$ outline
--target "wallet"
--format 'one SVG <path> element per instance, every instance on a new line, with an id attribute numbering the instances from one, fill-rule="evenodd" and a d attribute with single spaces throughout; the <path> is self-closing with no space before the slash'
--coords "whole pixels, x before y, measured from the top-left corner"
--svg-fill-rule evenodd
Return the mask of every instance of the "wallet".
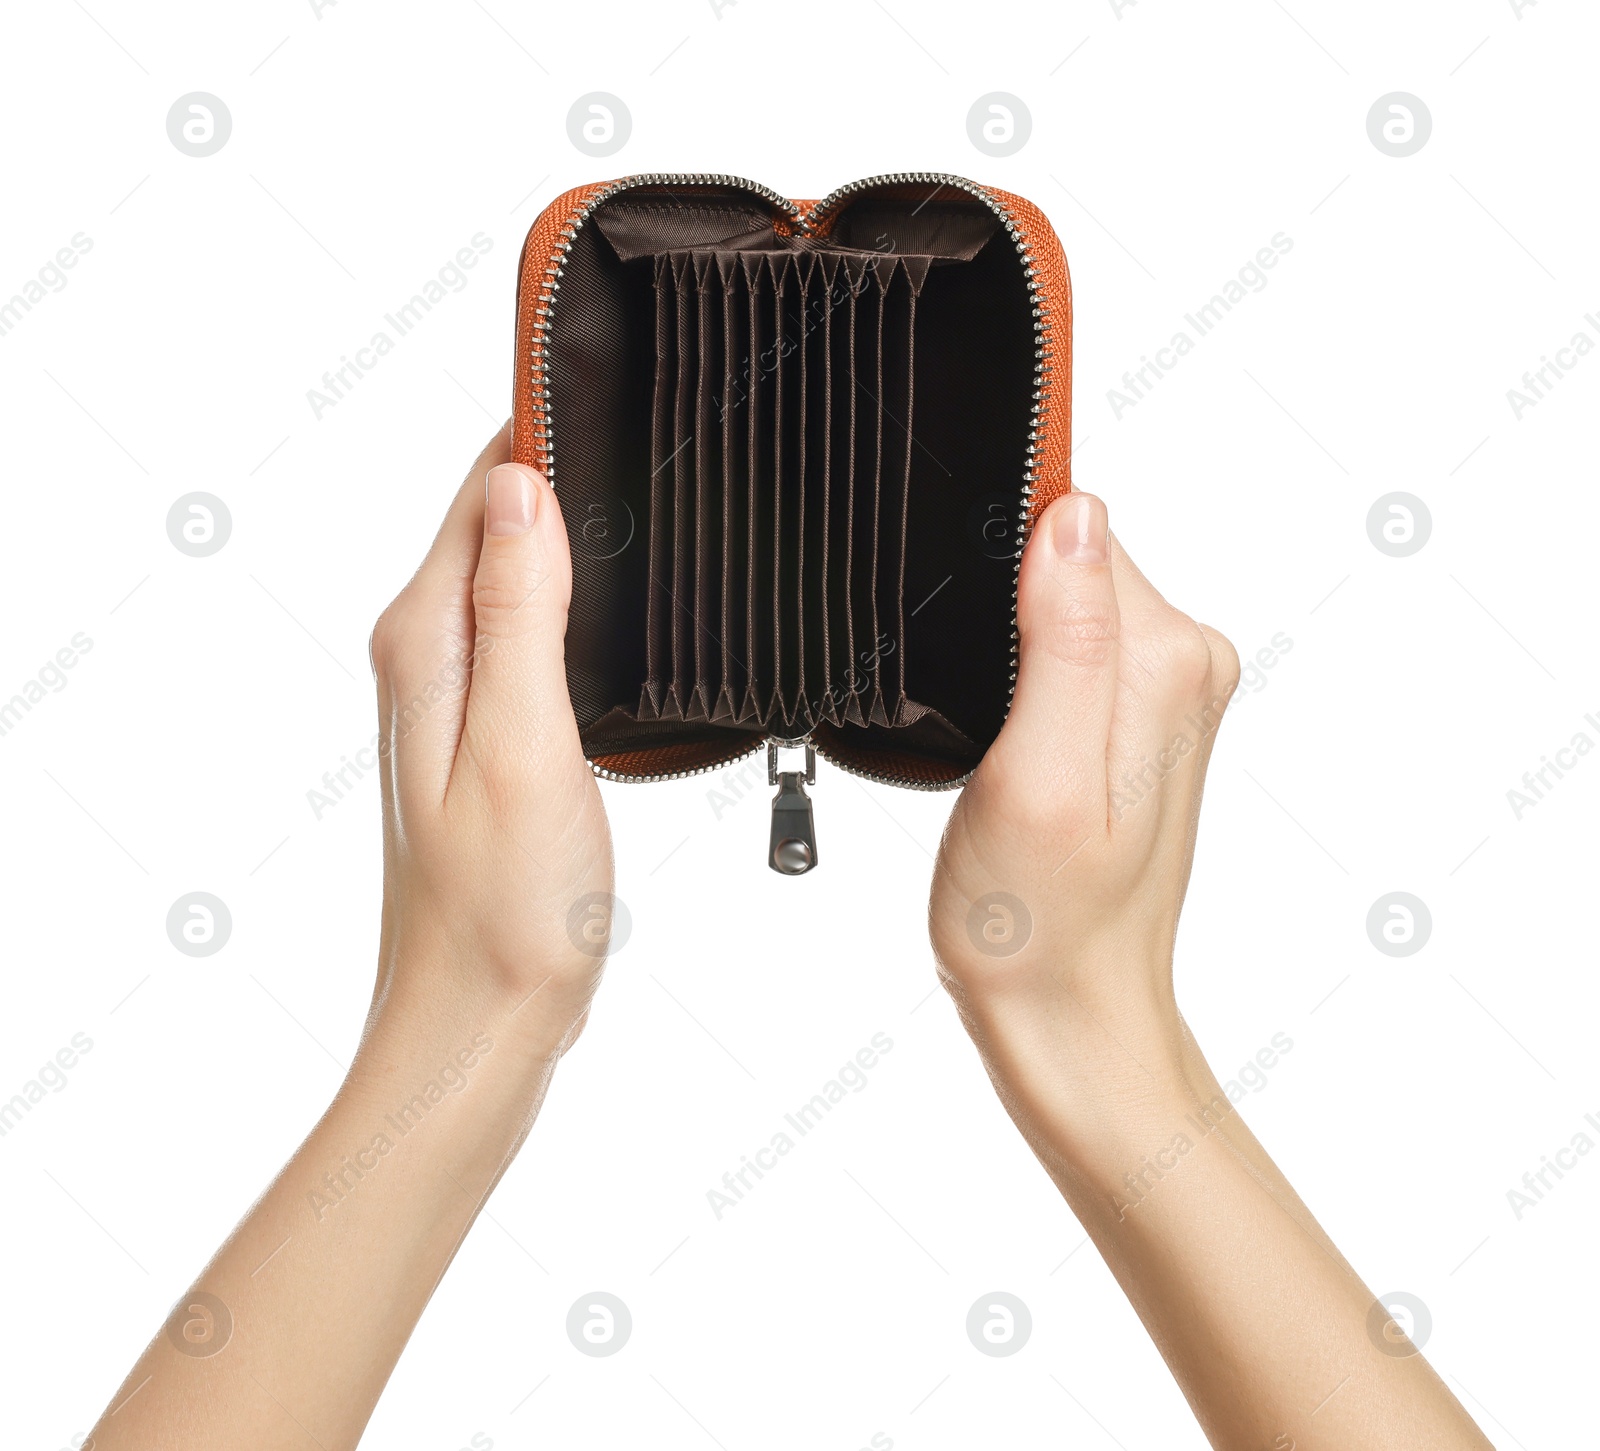
<path id="1" fill-rule="evenodd" d="M 1020 556 L 1037 512 L 1070 486 L 1071 293 L 1061 244 L 1042 211 L 1022 197 L 945 173 L 880 174 L 803 203 L 734 175 L 641 174 L 569 189 L 536 218 L 521 252 L 512 457 L 543 472 L 557 493 L 572 545 L 573 593 L 566 639 L 567 680 L 583 747 L 595 773 L 613 781 L 657 781 L 722 770 L 764 748 L 774 797 L 768 865 L 793 876 L 818 862 L 811 797 L 816 755 L 867 780 L 921 790 L 966 782 L 1007 717 L 1017 672 L 1016 590 Z M 781 749 L 803 749 L 804 769 L 779 771 Z"/>

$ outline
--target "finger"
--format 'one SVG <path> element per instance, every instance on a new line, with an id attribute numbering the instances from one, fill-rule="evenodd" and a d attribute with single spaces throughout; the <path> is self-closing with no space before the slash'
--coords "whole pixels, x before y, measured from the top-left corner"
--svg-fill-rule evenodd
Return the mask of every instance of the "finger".
<path id="1" fill-rule="evenodd" d="M 471 586 L 480 549 L 484 503 L 484 482 L 488 469 L 510 460 L 510 426 L 508 422 L 483 449 L 458 490 L 422 563 L 385 613 L 392 614 L 412 628 L 407 632 L 408 642 L 420 647 L 406 663 L 414 665 L 444 653 L 443 646 L 463 657 L 469 652 L 472 636 Z"/>
<path id="2" fill-rule="evenodd" d="M 509 420 L 485 446 L 466 475 L 429 550 L 407 588 L 436 597 L 443 591 L 454 597 L 458 589 L 470 606 L 470 583 L 478 562 L 485 494 L 484 481 L 488 470 L 511 460 L 511 424 Z"/>
<path id="3" fill-rule="evenodd" d="M 1111 547 L 1112 569 L 1122 613 L 1122 675 L 1108 741 L 1108 772 L 1112 826 L 1134 820 L 1152 829 L 1164 818 L 1160 802 L 1189 797 L 1184 791 L 1169 789 L 1205 767 L 1227 697 L 1237 679 L 1236 660 L 1227 641 L 1170 605 L 1149 582 L 1116 538 Z"/>
<path id="4" fill-rule="evenodd" d="M 564 638 L 572 581 L 568 538 L 555 494 L 539 471 L 507 462 L 488 471 L 481 550 L 471 590 L 477 643 L 463 739 L 481 765 L 491 760 L 511 771 L 532 771 L 562 753 L 576 757 L 576 730 L 565 677 Z"/>
<path id="5" fill-rule="evenodd" d="M 1073 815 L 1103 827 L 1106 817 L 1106 751 L 1120 665 L 1120 610 L 1111 568 L 1105 504 L 1095 496 L 1072 492 L 1052 504 L 1039 519 L 1024 555 L 1018 582 L 1019 669 L 1011 711 L 992 752 L 993 770 L 1013 777 L 1036 801 L 1057 813 L 1070 806 Z"/>
<path id="6" fill-rule="evenodd" d="M 1119 596 L 1125 615 L 1131 610 L 1146 611 L 1171 607 L 1128 553 L 1119 536 L 1112 534 L 1110 540 L 1111 559 Z"/>
<path id="7" fill-rule="evenodd" d="M 441 800 L 464 719 L 467 681 L 474 641 L 471 590 L 481 538 L 485 472 L 510 457 L 509 423 L 485 446 L 457 492 L 422 564 L 377 622 L 368 650 L 379 685 L 379 703 L 393 768 L 398 764 L 410 783 Z"/>
<path id="8" fill-rule="evenodd" d="M 1241 677 L 1241 663 L 1236 649 L 1230 640 L 1219 631 L 1201 621 L 1197 626 L 1209 649 L 1211 664 L 1208 694 L 1205 707 L 1208 711 L 1214 709 L 1219 718 L 1236 691 Z M 1205 738 L 1201 760 L 1202 767 L 1208 761 L 1217 733 L 1213 730 Z"/>

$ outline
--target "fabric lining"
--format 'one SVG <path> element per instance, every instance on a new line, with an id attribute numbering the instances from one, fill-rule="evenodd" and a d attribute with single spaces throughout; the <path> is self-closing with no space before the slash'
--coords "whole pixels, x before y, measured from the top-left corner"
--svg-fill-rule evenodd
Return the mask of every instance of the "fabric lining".
<path id="1" fill-rule="evenodd" d="M 994 548 L 982 525 L 992 510 L 1021 523 L 1035 357 L 1029 294 L 1022 263 L 991 210 L 972 197 L 925 199 L 869 193 L 845 206 L 820 238 L 783 230 L 755 195 L 707 186 L 688 198 L 644 186 L 601 204 L 573 239 L 545 352 L 553 427 L 561 430 L 558 493 L 574 544 L 574 592 L 568 639 L 569 684 L 586 753 L 596 760 L 716 761 L 765 738 L 810 738 L 847 763 L 935 784 L 965 776 L 997 734 L 1009 704 L 1015 551 Z M 583 527 L 597 516 L 617 521 L 603 548 L 593 547 Z"/>

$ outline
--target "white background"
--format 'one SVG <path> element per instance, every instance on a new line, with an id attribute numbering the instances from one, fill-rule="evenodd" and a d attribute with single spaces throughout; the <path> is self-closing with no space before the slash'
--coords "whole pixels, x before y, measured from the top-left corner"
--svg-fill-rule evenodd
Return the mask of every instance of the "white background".
<path id="1" fill-rule="evenodd" d="M 875 0 L 534 6 L 512 0 L 228 6 L 56 0 L 7 12 L 0 295 L 11 295 L 82 231 L 93 249 L 0 343 L 5 471 L 0 698 L 9 698 L 80 630 L 94 647 L 0 743 L 6 998 L 0 1018 L 0 1097 L 18 1091 L 77 1032 L 94 1047 L 0 1144 L 6 1445 L 55 1450 L 86 1429 L 183 1288 L 324 1107 L 351 1052 L 369 993 L 379 909 L 378 791 L 371 777 L 318 822 L 305 794 L 376 728 L 364 646 L 373 619 L 417 562 L 468 462 L 509 411 L 515 257 L 537 210 L 570 184 L 641 170 L 727 170 L 804 198 L 879 170 L 950 170 L 1036 198 L 1062 234 L 1076 289 L 1076 480 L 1108 499 L 1114 528 L 1167 596 L 1253 653 L 1281 632 L 1293 643 L 1231 714 L 1217 750 L 1179 951 L 1180 1002 L 1224 1079 L 1281 1032 L 1294 1043 L 1242 1110 L 1375 1292 L 1418 1295 L 1433 1318 L 1426 1352 L 1500 1447 L 1566 1447 L 1588 1421 L 1600 1153 L 1588 1156 L 1518 1221 L 1506 1193 L 1599 1114 L 1593 824 L 1600 760 L 1589 755 L 1518 821 L 1505 794 L 1600 711 L 1594 649 L 1594 355 L 1517 420 L 1505 394 L 1596 309 L 1593 70 L 1600 19 L 1575 0 L 1409 4 L 1257 0 L 924 7 Z M 825 1448 L 1198 1447 L 1202 1437 L 1134 1315 L 1004 1115 L 934 978 L 923 922 L 930 858 L 953 798 L 868 787 L 825 766 L 814 792 L 824 866 L 799 881 L 766 870 L 766 785 L 717 820 L 705 780 L 604 789 L 634 929 L 526 1147 L 428 1310 L 375 1416 L 369 1445 L 453 1451 L 478 1434 L 499 1446 Z M 879 1031 L 895 1043 L 868 1083 L 719 1223 L 705 1193 Z M 1269 279 L 1119 421 L 1106 392 L 1281 230 L 1294 244 Z M 455 292 L 319 422 L 306 393 L 481 230 L 494 246 Z M 579 1356 L 563 1332 L 568 1305 L 602 1288 L 632 1307 L 633 1341 L 609 1360 Z M 1010 1359 L 979 1356 L 963 1331 L 974 1298 L 1000 1288 L 1032 1307 L 1033 1339 Z M 171 903 L 201 889 L 229 904 L 233 937 L 213 958 L 180 956 L 163 926 Z M 220 554 L 194 560 L 167 541 L 168 506 L 194 489 L 226 500 L 234 533 Z M 625 100 L 634 129 L 618 155 L 595 161 L 568 141 L 567 108 L 597 89 Z M 1384 957 L 1366 936 L 1368 907 L 1398 889 L 1429 904 L 1433 936 L 1414 957 Z M 220 95 L 234 118 L 227 146 L 198 160 L 168 142 L 166 112 L 190 90 Z M 1425 499 L 1434 527 L 1420 553 L 1391 559 L 1368 541 L 1368 508 L 1395 489 Z M 1427 146 L 1396 160 L 1368 140 L 1367 110 L 1388 91 L 1420 95 L 1434 118 Z M 968 141 L 967 109 L 987 91 L 1019 95 L 1033 116 L 1028 144 L 998 160 Z"/>

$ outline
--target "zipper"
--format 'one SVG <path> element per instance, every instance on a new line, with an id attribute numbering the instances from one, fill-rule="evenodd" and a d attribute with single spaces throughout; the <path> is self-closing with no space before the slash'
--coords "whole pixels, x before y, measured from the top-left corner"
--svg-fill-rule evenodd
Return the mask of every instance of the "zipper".
<path id="1" fill-rule="evenodd" d="M 596 763 L 590 762 L 592 773 L 600 778 L 619 783 L 631 784 L 686 779 L 722 770 L 729 766 L 743 761 L 756 754 L 768 744 L 767 738 L 761 738 L 752 745 L 738 749 L 734 754 L 722 759 L 688 769 L 641 775 L 619 773 Z"/>
<path id="2" fill-rule="evenodd" d="M 871 188 L 910 184 L 952 188 L 978 199 L 996 215 L 1020 257 L 1028 290 L 1034 340 L 1033 388 L 1020 505 L 1019 546 L 1013 567 L 1011 635 L 1007 706 L 1014 700 L 1019 648 L 1017 617 L 1021 554 L 1031 530 L 1031 514 L 1047 421 L 1047 391 L 1053 367 L 1052 323 L 1027 234 L 1010 210 L 987 188 L 950 172 L 885 173 L 851 182 L 827 194 L 803 214 L 794 202 L 754 180 L 725 173 L 641 173 L 615 180 L 588 194 L 571 213 L 546 264 L 532 326 L 535 350 L 532 360 L 533 433 L 543 452 L 547 479 L 556 487 L 554 443 L 544 349 L 566 259 L 580 230 L 598 206 L 622 191 L 647 186 L 712 185 L 748 191 L 788 217 L 799 235 L 814 236 L 851 197 Z M 769 866 L 787 875 L 802 874 L 817 865 L 810 803 L 802 786 L 815 783 L 814 753 L 847 773 L 878 784 L 927 791 L 943 791 L 967 784 L 974 772 L 940 784 L 854 766 L 819 748 L 809 735 L 795 740 L 768 736 L 724 759 L 695 768 L 642 775 L 625 775 L 591 763 L 595 775 L 611 781 L 637 783 L 682 779 L 721 770 L 766 748 L 769 754 L 769 783 L 780 788 L 774 806 Z M 806 749 L 806 772 L 777 772 L 775 759 L 779 746 Z"/>
<path id="3" fill-rule="evenodd" d="M 815 750 L 808 738 L 792 741 L 768 738 L 768 784 L 779 788 L 772 802 L 768 866 L 782 875 L 799 875 L 810 871 L 819 863 L 812 803 L 805 790 L 805 784 L 815 784 Z M 802 772 L 779 772 L 778 767 L 779 746 L 804 746 L 805 766 Z"/>

